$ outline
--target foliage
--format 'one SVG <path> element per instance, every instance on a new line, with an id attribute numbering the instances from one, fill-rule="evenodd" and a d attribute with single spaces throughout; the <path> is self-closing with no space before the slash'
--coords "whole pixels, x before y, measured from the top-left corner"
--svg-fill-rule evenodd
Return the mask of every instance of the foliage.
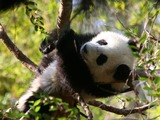
<path id="1" fill-rule="evenodd" d="M 132 1 L 124 0 L 108 0 L 103 4 L 96 4 L 89 9 L 89 13 L 85 14 L 82 12 L 75 17 L 72 21 L 71 27 L 78 32 L 86 33 L 87 32 L 97 32 L 103 30 L 111 30 L 116 31 L 139 40 L 139 42 L 142 46 L 140 53 L 137 57 L 137 68 L 146 69 L 148 74 L 148 78 L 140 78 L 141 81 L 148 83 L 141 89 L 148 93 L 146 97 L 154 97 L 154 99 L 159 99 L 160 95 L 160 77 L 153 78 L 156 73 L 156 69 L 160 69 L 160 47 L 159 43 L 160 39 L 160 13 L 159 15 L 160 10 L 158 5 L 156 1 L 150 0 L 136 0 Z M 45 36 L 46 32 L 50 31 L 55 28 L 58 14 L 59 3 L 55 1 L 45 0 L 46 1 L 41 0 L 37 2 L 30 2 L 27 9 L 23 6 L 18 8 L 13 11 L 9 11 L 0 15 L 0 23 L 4 26 L 7 33 L 16 45 L 33 61 L 38 64 L 42 56 L 39 50 L 39 45 L 42 40 Z M 10 110 L 9 108 L 14 105 L 15 102 L 18 98 L 27 88 L 30 82 L 34 77 L 33 73 L 26 69 L 10 52 L 4 45 L 0 43 L 0 117 L 19 118 L 25 114 L 23 114 L 18 112 L 14 107 Z M 129 104 L 134 103 L 134 108 L 136 103 L 142 103 L 149 102 L 140 98 L 136 99 L 135 100 L 136 96 L 133 97 L 133 92 L 127 96 L 118 96 L 111 98 L 107 98 L 102 100 L 107 104 L 112 105 L 116 107 L 124 107 L 122 101 L 125 101 L 125 107 L 131 105 Z M 156 102 L 157 107 L 147 110 L 146 116 L 140 115 L 135 117 L 141 119 L 150 119 L 155 118 L 155 120 L 160 119 L 155 117 L 160 115 L 160 106 L 158 105 L 160 102 Z M 94 113 L 94 117 L 97 119 L 121 118 L 121 116 L 100 111 L 99 109 L 91 107 Z M 35 113 L 39 112 L 40 107 L 38 106 L 41 100 L 37 100 L 33 106 L 35 109 Z M 77 13 L 73 12 L 72 16 Z M 76 10 L 76 6 L 74 6 L 74 10 Z M 76 112 L 72 114 L 74 116 Z M 65 103 L 66 107 L 68 107 Z"/>
<path id="2" fill-rule="evenodd" d="M 59 98 L 57 98 L 51 97 L 46 94 L 45 95 L 40 93 L 41 94 L 36 94 L 37 100 L 35 101 L 28 101 L 31 103 L 30 108 L 26 113 L 22 113 L 18 111 L 17 112 L 16 106 L 8 109 L 6 111 L 4 110 L 0 111 L 0 118 L 10 120 L 14 118 L 15 119 L 24 119 L 22 118 L 32 119 L 34 117 L 35 120 L 40 120 L 44 119 L 49 120 L 54 120 L 56 119 L 55 118 L 45 113 L 41 114 L 38 112 L 42 110 L 43 112 L 43 109 L 41 109 L 41 106 L 46 107 L 50 110 L 47 112 L 51 112 L 52 116 L 57 116 L 56 120 L 57 119 L 63 120 L 68 119 L 66 120 L 71 120 L 75 119 L 77 114 L 78 114 L 78 109 L 76 108 L 70 108 L 68 104 L 69 103 L 61 102 L 63 101 Z M 66 113 L 66 116 L 58 116 L 58 115 L 60 112 L 64 114 L 65 115 Z"/>
<path id="3" fill-rule="evenodd" d="M 37 4 L 35 2 L 29 1 L 28 1 L 26 5 L 26 14 L 30 19 L 31 23 L 34 25 L 35 29 L 35 31 L 39 31 L 38 30 L 42 33 L 46 33 L 44 27 L 43 28 L 44 24 L 44 20 L 42 16 L 40 16 L 39 12 L 41 11 L 37 8 Z"/>

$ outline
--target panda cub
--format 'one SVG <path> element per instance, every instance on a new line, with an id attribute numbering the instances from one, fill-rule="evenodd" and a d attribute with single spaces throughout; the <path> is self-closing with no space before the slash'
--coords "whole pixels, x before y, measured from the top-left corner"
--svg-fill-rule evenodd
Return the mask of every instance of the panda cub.
<path id="1" fill-rule="evenodd" d="M 34 95 L 40 91 L 56 97 L 63 97 L 60 95 L 67 95 L 61 100 L 67 101 L 66 98 L 72 95 L 66 90 L 71 87 L 75 92 L 79 93 L 82 98 L 86 101 L 97 98 L 100 98 L 112 96 L 124 91 L 127 89 L 125 86 L 127 78 L 128 78 L 130 73 L 134 66 L 135 59 L 132 54 L 132 50 L 128 45 L 136 45 L 133 41 L 124 36 L 117 33 L 111 32 L 101 32 L 97 34 L 86 34 L 80 35 L 76 34 L 73 30 L 68 30 L 63 33 L 58 39 L 55 48 L 52 58 L 47 64 L 42 71 L 42 74 L 33 80 L 30 87 L 25 94 L 20 97 L 19 101 L 17 106 L 19 110 L 25 112 L 28 110 L 31 103 L 29 101 L 36 99 Z M 52 56 L 50 55 L 45 59 L 48 59 Z M 52 53 L 49 50 L 48 54 Z"/>

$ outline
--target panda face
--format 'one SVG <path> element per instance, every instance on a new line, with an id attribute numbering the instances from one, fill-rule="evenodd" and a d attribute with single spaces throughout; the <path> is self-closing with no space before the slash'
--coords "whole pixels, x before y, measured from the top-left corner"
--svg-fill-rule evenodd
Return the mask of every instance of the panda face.
<path id="1" fill-rule="evenodd" d="M 122 35 L 112 32 L 102 32 L 100 33 L 90 41 L 86 43 L 82 46 L 80 51 L 82 56 L 82 57 L 89 68 L 91 73 L 92 74 L 95 81 L 95 82 L 104 84 L 122 82 L 126 81 L 127 77 L 128 79 L 129 74 L 133 67 L 134 61 L 134 57 L 132 56 L 132 52 L 128 45 L 129 39 L 125 37 Z"/>

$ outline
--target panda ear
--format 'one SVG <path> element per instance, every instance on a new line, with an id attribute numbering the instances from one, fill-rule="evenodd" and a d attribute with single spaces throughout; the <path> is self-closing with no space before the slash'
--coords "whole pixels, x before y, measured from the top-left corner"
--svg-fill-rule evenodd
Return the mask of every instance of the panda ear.
<path id="1" fill-rule="evenodd" d="M 140 48 L 138 44 L 138 41 L 135 39 L 130 39 L 128 42 L 129 47 L 130 47 L 133 52 L 139 52 Z"/>

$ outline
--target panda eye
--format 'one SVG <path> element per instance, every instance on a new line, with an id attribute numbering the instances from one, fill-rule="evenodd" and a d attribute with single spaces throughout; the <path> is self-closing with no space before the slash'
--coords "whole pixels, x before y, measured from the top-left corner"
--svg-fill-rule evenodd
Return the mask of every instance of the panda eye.
<path id="1" fill-rule="evenodd" d="M 108 59 L 106 55 L 100 54 L 98 58 L 96 60 L 97 65 L 99 65 L 99 66 L 104 64 L 105 62 L 106 64 L 107 59 Z"/>
<path id="2" fill-rule="evenodd" d="M 100 45 L 107 45 L 108 44 L 103 38 L 101 41 L 100 39 L 97 43 Z"/>

